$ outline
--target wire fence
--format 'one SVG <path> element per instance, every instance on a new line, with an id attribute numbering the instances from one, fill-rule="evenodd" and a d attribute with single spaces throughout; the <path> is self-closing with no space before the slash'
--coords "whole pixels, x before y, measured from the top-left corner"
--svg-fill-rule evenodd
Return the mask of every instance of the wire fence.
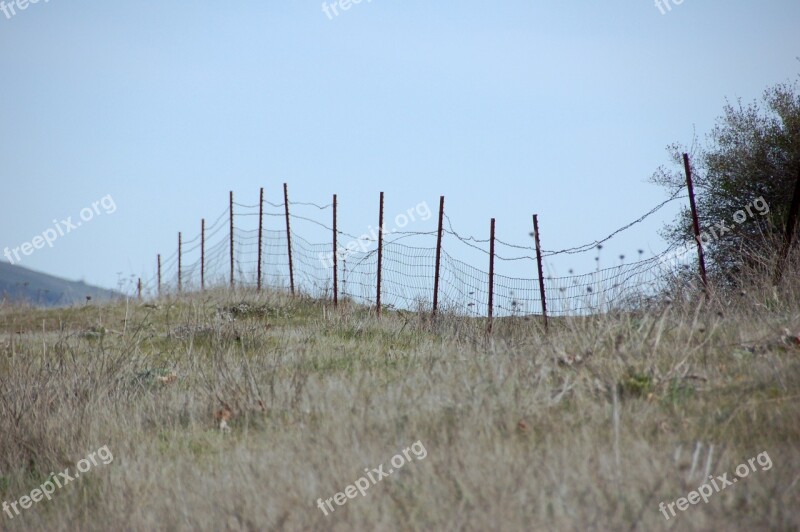
<path id="1" fill-rule="evenodd" d="M 201 290 L 215 286 L 260 287 L 264 289 L 293 291 L 322 299 L 346 299 L 373 307 L 378 302 L 379 254 L 381 263 L 380 301 L 383 308 L 432 311 L 436 276 L 438 231 L 421 232 L 375 231 L 357 237 L 333 227 L 335 203 L 326 205 L 297 202 L 281 203 L 242 204 L 233 201 L 232 192 L 230 206 L 191 240 L 182 240 L 179 249 L 159 261 L 158 272 L 145 282 L 139 282 L 140 297 Z M 505 275 L 506 270 L 537 272 L 537 259 L 533 239 L 529 245 L 514 244 L 497 239 L 482 239 L 458 234 L 446 213 L 442 212 L 440 257 L 438 273 L 438 310 L 473 316 L 517 316 L 542 314 L 542 290 L 537 276 L 524 277 Z M 569 276 L 545 276 L 543 283 L 547 314 L 552 316 L 579 315 L 606 311 L 655 294 L 664 288 L 675 250 L 671 248 L 649 257 L 627 262 L 621 257 L 618 265 Z M 559 250 L 541 249 L 542 258 L 589 253 L 601 248 L 605 242 L 646 219 L 669 203 L 686 197 L 677 193 L 637 219 L 605 237 L 583 245 Z M 300 223 L 313 228 L 315 236 L 328 234 L 327 241 L 311 241 L 295 228 Z M 487 269 L 464 257 L 469 254 L 480 257 Z M 314 211 L 308 216 L 295 214 L 298 207 Z M 493 272 L 488 268 L 492 246 L 494 250 Z M 334 232 L 339 244 L 334 258 L 333 239 Z M 346 248 L 340 244 L 347 238 L 351 239 Z M 337 284 L 334 288 L 334 262 Z"/>

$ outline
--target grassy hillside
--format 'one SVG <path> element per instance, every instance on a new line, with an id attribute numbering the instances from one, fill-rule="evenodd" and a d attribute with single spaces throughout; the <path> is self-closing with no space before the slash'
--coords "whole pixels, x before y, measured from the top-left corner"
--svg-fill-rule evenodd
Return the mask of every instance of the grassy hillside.
<path id="1" fill-rule="evenodd" d="M 117 292 L 89 285 L 81 281 L 70 281 L 15 265 L 0 261 L 0 302 L 6 302 L 27 303 L 39 306 L 67 306 L 78 303 L 84 303 L 88 297 L 96 301 L 101 300 L 110 300 L 122 296 Z"/>
<path id="2" fill-rule="evenodd" d="M 644 311 L 556 321 L 546 336 L 537 320 L 498 321 L 489 339 L 480 320 L 445 316 L 435 322 L 414 313 L 386 314 L 380 321 L 366 308 L 348 306 L 335 310 L 325 303 L 280 294 L 221 291 L 142 304 L 114 304 L 57 310 L 0 308 L 0 502 L 16 501 L 104 447 L 91 469 L 18 515 L 0 514 L 3 530 L 664 530 L 797 530 L 800 526 L 800 302 L 794 280 L 778 291 L 753 287 L 732 300 L 679 299 Z M 729 475 L 750 458 L 754 466 L 745 477 L 667 519 L 658 507 L 686 496 L 712 477 Z M 383 464 L 384 473 L 405 449 L 405 464 L 344 504 L 324 511 L 317 507 Z"/>

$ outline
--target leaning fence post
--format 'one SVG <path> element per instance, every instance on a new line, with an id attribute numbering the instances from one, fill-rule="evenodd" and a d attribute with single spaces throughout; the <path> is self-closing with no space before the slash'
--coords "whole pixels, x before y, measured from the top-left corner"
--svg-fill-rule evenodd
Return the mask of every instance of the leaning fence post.
<path id="1" fill-rule="evenodd" d="M 545 288 L 543 275 L 542 254 L 541 255 L 540 239 L 538 221 L 538 214 L 533 215 L 534 234 L 539 284 L 541 303 L 545 329 L 546 333 L 548 329 L 548 321 L 546 301 Z"/>
<path id="2" fill-rule="evenodd" d="M 204 217 L 201 221 L 201 263 L 200 267 L 201 285 L 201 291 L 204 291 L 205 287 L 205 220 Z"/>
<path id="3" fill-rule="evenodd" d="M 384 198 L 384 192 L 380 192 L 379 222 L 378 233 L 378 245 L 377 268 L 377 294 L 376 299 L 377 313 L 377 317 L 381 318 L 381 293 L 382 271 L 383 240 Z"/>
<path id="4" fill-rule="evenodd" d="M 294 295 L 295 291 L 293 268 L 290 223 L 289 203 L 288 194 L 288 187 L 287 183 L 284 183 L 285 216 L 286 220 L 287 243 L 288 251 L 289 270 L 290 278 L 290 284 L 291 294 Z"/>
<path id="5" fill-rule="evenodd" d="M 800 170 L 799 170 L 791 203 L 787 221 L 784 244 L 779 257 L 774 283 L 776 286 L 782 278 L 783 269 L 791 247 L 798 216 L 798 209 L 800 209 Z"/>
<path id="6" fill-rule="evenodd" d="M 443 217 L 445 196 L 440 196 L 439 214 L 438 223 L 437 239 L 435 265 L 434 291 L 433 298 L 433 302 L 432 317 L 435 317 L 438 309 L 438 299 L 440 276 L 441 255 L 441 251 L 443 227 Z"/>
<path id="7" fill-rule="evenodd" d="M 494 284 L 494 270 L 495 248 L 495 218 L 491 218 L 490 237 L 490 255 L 489 276 L 488 299 L 488 323 L 487 332 L 491 335 L 493 324 L 493 306 Z"/>
<path id="8" fill-rule="evenodd" d="M 162 294 L 162 277 L 161 260 L 161 256 L 159 253 L 157 256 L 157 290 L 159 298 Z"/>
<path id="9" fill-rule="evenodd" d="M 333 294 L 334 308 L 338 307 L 338 293 L 337 248 L 337 196 L 335 193 L 333 196 Z"/>
<path id="10" fill-rule="evenodd" d="M 235 283 L 234 282 L 234 210 L 233 191 L 230 191 L 229 198 L 229 213 L 230 235 L 230 287 L 234 288 Z"/>
<path id="11" fill-rule="evenodd" d="M 707 298 L 708 296 L 708 287 L 704 257 L 704 254 L 698 217 L 694 193 L 691 169 L 688 154 L 684 152 L 683 158 L 689 196 L 691 212 L 693 222 L 693 226 L 698 252 L 699 267 L 701 278 Z"/>
<path id="12" fill-rule="evenodd" d="M 264 192 L 264 188 L 260 187 L 259 214 L 258 243 L 257 285 L 257 291 L 261 292 L 262 286 L 262 253 L 263 231 L 263 214 Z"/>
<path id="13" fill-rule="evenodd" d="M 182 288 L 182 234 L 180 231 L 178 234 L 178 267 L 177 290 L 180 295 Z"/>

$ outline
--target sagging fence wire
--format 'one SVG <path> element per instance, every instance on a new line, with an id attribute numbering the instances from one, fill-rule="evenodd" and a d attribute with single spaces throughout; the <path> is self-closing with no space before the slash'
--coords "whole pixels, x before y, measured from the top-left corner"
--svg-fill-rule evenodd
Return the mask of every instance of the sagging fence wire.
<path id="1" fill-rule="evenodd" d="M 338 260 L 333 261 L 332 226 L 316 217 L 295 214 L 295 207 L 310 207 L 320 211 L 332 211 L 333 204 L 322 205 L 306 202 L 273 203 L 264 200 L 264 205 L 233 202 L 231 198 L 231 208 L 222 213 L 197 236 L 184 242 L 180 262 L 177 251 L 160 261 L 160 272 L 144 284 L 144 291 L 150 295 L 173 293 L 229 284 L 238 287 L 257 287 L 261 271 L 261 287 L 276 290 L 289 290 L 292 278 L 297 292 L 316 298 L 332 299 L 334 293 L 333 270 L 335 261 L 338 280 L 336 290 L 339 300 L 348 299 L 360 304 L 375 305 L 377 298 L 377 249 L 366 249 L 378 241 L 377 234 L 357 237 L 336 228 L 337 239 L 350 238 L 360 246 L 339 247 Z M 634 261 L 597 269 L 583 274 L 563 276 L 545 276 L 544 283 L 548 314 L 553 316 L 576 315 L 603 311 L 658 292 L 664 285 L 665 264 L 672 248 L 648 258 Z M 436 274 L 437 232 L 394 231 L 383 234 L 381 299 L 383 307 L 431 311 Z M 442 233 L 449 237 L 440 250 L 438 310 L 479 317 L 488 315 L 490 272 L 459 257 L 455 243 L 488 256 L 490 240 L 460 235 L 445 212 Z M 522 263 L 530 272 L 536 272 L 535 248 L 530 244 L 526 246 L 495 239 L 495 274 L 493 280 L 493 316 L 528 316 L 542 313 L 542 302 L 538 276 L 518 277 L 501 274 L 504 263 Z M 598 241 L 559 250 L 541 250 L 544 257 L 579 254 L 602 248 L 602 244 L 649 217 L 671 202 L 683 198 L 677 192 L 640 217 Z M 291 250 L 282 218 L 292 220 L 305 221 L 327 232 L 331 237 L 327 242 L 310 242 L 290 222 Z"/>

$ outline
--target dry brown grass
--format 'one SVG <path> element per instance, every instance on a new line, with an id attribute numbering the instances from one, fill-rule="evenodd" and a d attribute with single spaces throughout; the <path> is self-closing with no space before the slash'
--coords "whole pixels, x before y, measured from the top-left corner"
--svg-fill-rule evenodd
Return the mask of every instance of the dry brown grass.
<path id="1" fill-rule="evenodd" d="M 156 308 L 136 303 L 62 310 L 0 309 L 0 499 L 11 502 L 105 444 L 115 460 L 88 473 L 12 520 L 0 513 L 0 528 L 10 530 L 625 530 L 757 530 L 798 530 L 800 524 L 800 346 L 792 337 L 800 333 L 799 285 L 794 277 L 778 291 L 756 286 L 732 300 L 688 298 L 640 312 L 556 320 L 547 338 L 536 320 L 499 321 L 489 339 L 479 321 L 448 316 L 435 323 L 411 313 L 390 313 L 378 322 L 367 310 L 352 306 L 336 311 L 323 303 L 271 293 L 221 291 L 158 301 Z M 657 506 L 684 496 L 703 482 L 710 444 L 714 444 L 709 473 L 719 475 L 765 450 L 775 464 L 666 521 Z M 326 517 L 316 506 L 317 498 L 327 498 L 419 439 L 428 456 L 403 468 Z M 693 469 L 692 460 L 699 441 L 702 445 Z"/>

